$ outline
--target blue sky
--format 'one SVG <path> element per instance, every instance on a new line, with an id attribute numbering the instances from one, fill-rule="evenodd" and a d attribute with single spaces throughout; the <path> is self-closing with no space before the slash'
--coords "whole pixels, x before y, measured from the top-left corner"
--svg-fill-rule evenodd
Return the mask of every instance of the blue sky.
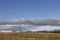
<path id="1" fill-rule="evenodd" d="M 18 19 L 24 17 L 38 19 L 42 19 L 55 18 L 60 18 L 60 0 L 0 0 L 0 20 L 9 19 Z"/>

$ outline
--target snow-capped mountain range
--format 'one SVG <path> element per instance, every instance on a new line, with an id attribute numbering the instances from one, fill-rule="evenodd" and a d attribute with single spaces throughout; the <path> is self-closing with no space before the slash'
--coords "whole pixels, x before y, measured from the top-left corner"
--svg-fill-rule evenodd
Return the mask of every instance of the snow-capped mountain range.
<path id="1" fill-rule="evenodd" d="M 60 30 L 60 19 L 52 19 L 40 20 L 33 19 L 25 18 L 20 18 L 22 19 L 9 20 L 0 20 L 0 31 L 24 31 L 22 32 L 31 31 L 49 31 L 56 30 Z"/>

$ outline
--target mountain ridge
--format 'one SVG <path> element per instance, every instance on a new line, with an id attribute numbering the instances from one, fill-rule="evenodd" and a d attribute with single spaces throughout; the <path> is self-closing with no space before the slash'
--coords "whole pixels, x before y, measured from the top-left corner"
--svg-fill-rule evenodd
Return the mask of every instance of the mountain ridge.
<path id="1" fill-rule="evenodd" d="M 60 19 L 51 19 L 39 20 L 26 18 L 22 18 L 20 19 L 8 20 L 3 20 L 5 21 L 0 20 L 0 25 L 11 24 L 25 24 L 38 25 L 53 25 L 57 26 L 55 25 L 60 26 Z"/>

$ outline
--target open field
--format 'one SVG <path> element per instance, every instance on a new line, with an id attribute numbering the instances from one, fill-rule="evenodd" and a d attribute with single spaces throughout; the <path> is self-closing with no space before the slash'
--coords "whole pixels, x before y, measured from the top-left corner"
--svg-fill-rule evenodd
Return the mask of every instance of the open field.
<path id="1" fill-rule="evenodd" d="M 60 33 L 45 33 L 33 32 L 21 32 L 19 33 L 13 32 L 9 33 L 11 32 L 7 33 L 8 32 L 5 33 L 1 32 L 0 35 L 0 40 L 60 40 Z"/>

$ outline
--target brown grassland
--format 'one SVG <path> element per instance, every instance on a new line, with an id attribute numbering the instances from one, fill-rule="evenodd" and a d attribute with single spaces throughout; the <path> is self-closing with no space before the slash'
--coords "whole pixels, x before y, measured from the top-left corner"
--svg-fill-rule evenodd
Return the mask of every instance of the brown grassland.
<path id="1" fill-rule="evenodd" d="M 12 33 L 8 32 L 3 33 L 5 32 L 0 32 L 0 40 L 60 40 L 60 33 L 47 33 L 35 32 L 10 32 Z"/>

